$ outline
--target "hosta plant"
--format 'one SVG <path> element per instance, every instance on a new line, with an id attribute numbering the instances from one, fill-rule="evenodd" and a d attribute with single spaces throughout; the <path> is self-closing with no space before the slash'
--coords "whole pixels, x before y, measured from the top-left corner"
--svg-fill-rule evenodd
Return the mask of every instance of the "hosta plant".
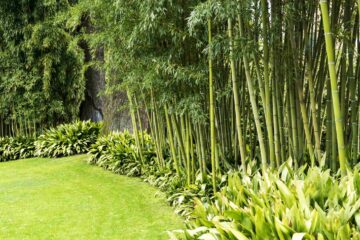
<path id="1" fill-rule="evenodd" d="M 89 121 L 84 122 L 80 121 L 70 124 L 62 124 L 55 128 L 51 128 L 41 135 L 35 143 L 36 149 L 36 156 L 47 157 L 57 157 L 68 156 L 77 154 L 86 153 L 90 150 L 90 146 L 95 143 L 101 130 L 102 124 Z"/>

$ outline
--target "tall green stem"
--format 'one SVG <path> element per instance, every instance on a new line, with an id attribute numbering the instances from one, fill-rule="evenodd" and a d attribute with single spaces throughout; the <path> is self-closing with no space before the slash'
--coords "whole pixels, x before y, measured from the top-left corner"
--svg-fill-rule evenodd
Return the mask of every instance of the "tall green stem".
<path id="1" fill-rule="evenodd" d="M 346 151 L 345 144 L 344 135 L 343 118 L 341 114 L 339 94 L 337 83 L 337 78 L 335 64 L 335 52 L 330 23 L 329 16 L 328 5 L 327 0 L 320 0 L 320 7 L 322 15 L 323 24 L 325 36 L 326 49 L 328 61 L 328 65 L 330 77 L 334 115 L 335 119 L 336 131 L 338 145 L 339 159 L 341 172 L 343 176 L 346 175 L 347 161 Z"/>
<path id="2" fill-rule="evenodd" d="M 209 57 L 208 61 L 209 67 L 209 101 L 210 123 L 210 127 L 211 149 L 211 157 L 212 173 L 212 177 L 213 191 L 216 192 L 216 145 L 215 124 L 215 108 L 214 93 L 213 72 L 212 48 L 212 24 L 210 19 L 208 19 L 208 29 Z"/>
<path id="3" fill-rule="evenodd" d="M 234 99 L 235 111 L 235 118 L 237 134 L 239 145 L 240 153 L 242 162 L 242 166 L 245 170 L 246 168 L 245 162 L 246 160 L 245 143 L 244 143 L 241 125 L 241 120 L 240 105 L 238 89 L 238 84 L 236 76 L 235 64 L 234 55 L 234 47 L 232 29 L 232 23 L 231 19 L 228 19 L 228 32 L 230 43 L 230 64 L 231 72 L 232 86 Z"/>
<path id="4" fill-rule="evenodd" d="M 267 165 L 266 149 L 265 147 L 263 133 L 262 131 L 260 119 L 258 107 L 256 102 L 255 91 L 253 85 L 253 83 L 250 72 L 250 68 L 247 55 L 243 53 L 243 59 L 248 89 L 249 90 L 250 100 L 254 117 L 258 138 L 260 149 L 261 157 L 262 169 L 265 170 Z M 244 28 L 241 17 L 239 19 L 240 36 L 243 37 L 245 36 L 244 32 Z"/>
<path id="5" fill-rule="evenodd" d="M 271 102 L 270 79 L 269 60 L 268 31 L 269 25 L 267 0 L 261 0 L 262 15 L 263 31 L 263 47 L 264 55 L 263 59 L 264 63 L 264 68 L 265 90 L 265 106 L 266 117 L 265 117 L 268 136 L 268 140 L 270 157 L 270 162 L 273 167 L 275 163 L 275 149 L 274 145 L 273 124 L 272 115 Z"/>

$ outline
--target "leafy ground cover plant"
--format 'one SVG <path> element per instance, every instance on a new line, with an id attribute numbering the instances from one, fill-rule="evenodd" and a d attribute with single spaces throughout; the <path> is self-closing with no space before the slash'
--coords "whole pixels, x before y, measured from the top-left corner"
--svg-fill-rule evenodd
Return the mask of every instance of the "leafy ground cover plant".
<path id="1" fill-rule="evenodd" d="M 358 169 L 348 172 L 347 177 L 331 176 L 329 170 L 323 170 L 316 167 L 308 169 L 304 167 L 294 171 L 284 166 L 278 171 L 269 170 L 261 174 L 257 172 L 250 174 L 242 172 L 231 172 L 228 176 L 227 185 L 213 197 L 211 203 L 205 203 L 199 199 L 195 199 L 195 209 L 187 226 L 188 230 L 182 230 L 171 232 L 171 239 L 260 239 L 323 239 L 338 240 L 360 239 L 360 179 Z"/>
<path id="2" fill-rule="evenodd" d="M 29 158 L 34 156 L 35 152 L 35 138 L 33 137 L 25 137 L 19 136 L 21 137 L 8 137 L 0 138 L 0 162 Z"/>
<path id="3" fill-rule="evenodd" d="M 101 137 L 98 140 L 91 148 L 89 152 L 92 156 L 89 161 L 91 164 L 95 164 L 105 169 L 116 173 L 125 175 L 130 176 L 139 176 L 141 172 L 141 166 L 139 158 L 136 157 L 135 141 L 131 134 L 127 132 L 121 133 L 111 133 L 110 135 Z"/>
<path id="4" fill-rule="evenodd" d="M 44 134 L 40 135 L 38 139 L 35 143 L 36 149 L 35 156 L 48 157 L 57 157 L 68 156 L 77 154 L 86 153 L 90 150 L 90 146 L 95 143 L 101 130 L 102 124 L 89 121 L 84 122 L 80 121 L 70 124 L 63 124 L 58 126 L 58 127 L 47 130 Z"/>

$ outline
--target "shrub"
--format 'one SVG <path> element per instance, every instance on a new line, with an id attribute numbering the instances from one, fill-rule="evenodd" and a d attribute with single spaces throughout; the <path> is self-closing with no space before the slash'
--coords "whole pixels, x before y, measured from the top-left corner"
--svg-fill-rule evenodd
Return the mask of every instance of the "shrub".
<path id="1" fill-rule="evenodd" d="M 35 144 L 34 146 L 35 138 L 33 137 L 6 137 L 4 138 L 0 138 L 0 162 L 29 158 L 34 156 L 35 152 Z"/>
<path id="2" fill-rule="evenodd" d="M 90 150 L 90 146 L 95 143 L 97 139 L 101 129 L 102 124 L 89 121 L 84 122 L 80 121 L 70 124 L 62 124 L 55 128 L 51 128 L 41 135 L 35 143 L 36 149 L 35 156 L 48 157 L 57 157 L 68 156 L 77 154 L 86 153 Z"/>
<path id="3" fill-rule="evenodd" d="M 136 145 L 134 136 L 126 131 L 121 133 L 112 133 L 108 136 L 100 137 L 96 143 L 91 148 L 89 152 L 92 156 L 89 161 L 91 164 L 95 164 L 107 170 L 120 174 L 130 176 L 139 176 L 143 174 L 144 166 L 152 164 L 155 153 L 153 144 L 149 135 L 145 133 L 142 133 L 142 152 L 144 159 L 144 164 L 142 165 L 139 155 L 139 150 Z"/>
<path id="4" fill-rule="evenodd" d="M 305 172 L 303 168 L 294 172 L 284 166 L 279 172 L 267 171 L 264 176 L 258 172 L 254 174 L 246 174 L 242 172 L 231 172 L 228 177 L 228 184 L 219 191 L 214 197 L 210 204 L 196 199 L 195 204 L 195 209 L 192 215 L 193 219 L 188 225 L 188 230 L 171 232 L 171 239 L 315 239 L 337 239 L 341 240 L 360 239 L 360 215 L 359 211 L 360 205 L 360 177 L 358 171 L 350 172 L 347 177 L 331 176 L 329 170 L 325 171 L 318 168 L 312 168 Z"/>

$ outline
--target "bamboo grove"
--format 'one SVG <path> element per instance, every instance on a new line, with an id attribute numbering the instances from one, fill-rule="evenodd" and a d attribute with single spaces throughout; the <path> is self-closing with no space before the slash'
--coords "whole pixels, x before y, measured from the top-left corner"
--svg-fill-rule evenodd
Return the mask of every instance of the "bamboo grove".
<path id="1" fill-rule="evenodd" d="M 126 25 L 133 19 L 138 20 L 120 40 L 127 44 L 126 67 L 131 68 L 122 71 L 122 86 L 127 89 L 131 109 L 134 132 L 141 131 L 144 127 L 141 110 L 145 109 L 146 121 L 155 140 L 160 168 L 164 165 L 163 152 L 168 148 L 178 174 L 186 176 L 188 184 L 194 183 L 199 172 L 204 179 L 210 172 L 216 192 L 216 179 L 222 172 L 234 167 L 248 168 L 249 160 L 254 158 L 262 169 L 278 167 L 291 158 L 296 167 L 305 164 L 330 168 L 335 172 L 339 169 L 344 176 L 348 167 L 358 162 L 360 149 L 359 140 L 360 71 L 359 44 L 359 9 L 357 3 L 351 0 L 337 1 L 283 1 L 279 0 L 243 1 L 210 1 L 201 2 L 175 1 L 144 2 L 138 5 L 141 13 L 130 13 L 119 23 Z M 119 1 L 117 6 L 125 9 L 127 4 Z M 112 59 L 114 53 L 109 50 L 107 55 Z"/>
<path id="2" fill-rule="evenodd" d="M 83 100 L 85 88 L 83 54 L 81 47 L 74 40 L 75 34 L 69 32 L 64 26 L 61 20 L 55 20 L 63 12 L 68 10 L 70 6 L 68 1 L 10 1 L 0 0 L 0 137 L 7 136 L 29 136 L 45 128 L 77 119 L 80 105 Z"/>
<path id="3" fill-rule="evenodd" d="M 325 167 L 346 174 L 347 167 L 357 164 L 360 156 L 360 120 L 359 116 L 360 96 L 360 70 L 359 39 L 360 3 L 356 0 L 201 0 L 154 0 L 132 1 L 116 0 L 110 1 L 81 0 L 77 1 L 59 1 L 57 11 L 47 19 L 46 23 L 65 34 L 69 42 L 60 50 L 46 50 L 58 52 L 66 48 L 76 65 L 81 67 L 81 57 L 76 44 L 86 41 L 95 53 L 99 49 L 104 49 L 104 59 L 94 60 L 91 64 L 105 73 L 107 86 L 104 94 L 110 96 L 125 92 L 128 97 L 128 105 L 137 145 L 143 144 L 140 132 L 148 130 L 155 141 L 158 169 L 172 168 L 190 184 L 195 182 L 198 177 L 206 178 L 211 177 L 216 192 L 216 182 L 224 171 L 234 168 L 276 168 L 290 159 L 296 167 L 304 165 Z M 83 89 L 83 81 L 80 77 L 69 85 L 69 89 Z M 83 24 L 85 18 L 92 26 L 92 32 L 86 31 Z M 80 92 L 73 101 L 75 107 L 82 96 Z M 171 167 L 165 160 L 169 155 L 172 161 Z M 72 117 L 76 117 L 76 111 L 71 111 Z M 78 76 L 80 67 L 74 74 Z M 257 165 L 252 165 L 255 158 Z M 143 153 L 139 152 L 140 159 Z"/>

